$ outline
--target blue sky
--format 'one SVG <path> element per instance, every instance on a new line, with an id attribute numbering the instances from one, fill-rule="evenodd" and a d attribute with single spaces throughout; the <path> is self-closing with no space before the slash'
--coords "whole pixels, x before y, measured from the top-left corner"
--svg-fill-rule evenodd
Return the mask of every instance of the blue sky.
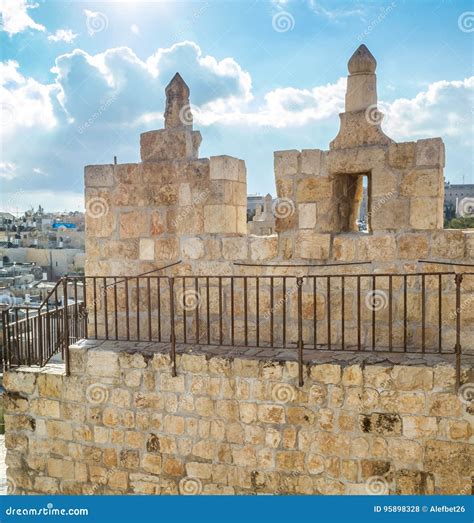
<path id="1" fill-rule="evenodd" d="M 2 209 L 21 210 L 41 203 L 49 210 L 82 209 L 83 165 L 110 162 L 116 154 L 119 162 L 139 161 L 139 133 L 163 127 L 164 87 L 178 70 L 191 88 L 191 101 L 195 106 L 195 128 L 202 132 L 201 157 L 230 153 L 247 161 L 248 193 L 274 191 L 273 150 L 327 147 L 338 131 L 339 114 L 343 109 L 347 60 L 360 43 L 365 43 L 376 57 L 380 108 L 385 114 L 383 129 L 398 142 L 440 135 L 445 140 L 447 161 L 445 176 L 451 182 L 473 183 L 473 53 L 474 11 L 470 2 L 461 0 L 409 0 L 349 2 L 330 0 L 159 2 L 154 1 L 112 2 L 0 0 L 2 17 L 1 46 L 0 105 L 2 109 L 0 175 Z"/>

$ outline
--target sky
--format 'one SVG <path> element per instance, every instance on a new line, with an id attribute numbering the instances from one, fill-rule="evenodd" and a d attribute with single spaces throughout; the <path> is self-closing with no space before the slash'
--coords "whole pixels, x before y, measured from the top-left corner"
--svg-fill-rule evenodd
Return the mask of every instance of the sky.
<path id="1" fill-rule="evenodd" d="M 446 143 L 446 180 L 452 183 L 474 183 L 473 159 L 473 125 L 474 91 L 473 58 L 474 9 L 470 1 L 447 0 L 339 1 L 335 0 L 150 1 L 60 1 L 0 0 L 1 27 L 0 104 L 0 210 L 20 212 L 40 204 L 48 211 L 83 210 L 83 170 L 85 165 L 111 163 L 116 155 L 119 163 L 139 162 L 139 134 L 163 126 L 164 88 L 177 70 L 190 87 L 195 128 L 203 134 L 200 157 L 227 154 L 246 160 L 249 193 L 274 193 L 273 154 L 274 150 L 319 148 L 327 150 L 339 127 L 339 113 L 343 111 L 348 59 L 361 43 L 365 43 L 377 60 L 378 106 L 385 115 L 382 126 L 386 134 L 398 142 L 441 136 Z"/>

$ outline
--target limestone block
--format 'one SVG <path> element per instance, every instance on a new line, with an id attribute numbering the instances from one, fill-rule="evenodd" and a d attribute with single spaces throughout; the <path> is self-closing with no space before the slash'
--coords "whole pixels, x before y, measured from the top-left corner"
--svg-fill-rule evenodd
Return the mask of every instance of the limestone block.
<path id="1" fill-rule="evenodd" d="M 166 231 L 166 215 L 161 211 L 152 211 L 150 219 L 150 235 L 155 236 L 162 234 Z"/>
<path id="2" fill-rule="evenodd" d="M 433 370 L 429 368 L 413 366 L 396 365 L 392 371 L 392 377 L 395 387 L 399 390 L 408 391 L 427 390 L 431 390 L 433 386 Z"/>
<path id="3" fill-rule="evenodd" d="M 197 237 L 193 237 L 189 238 L 185 238 L 181 239 L 181 252 L 185 258 L 194 259 L 198 259 L 202 258 L 205 254 L 204 242 L 201 238 Z"/>
<path id="4" fill-rule="evenodd" d="M 416 166 L 434 166 L 443 168 L 445 165 L 445 153 L 444 144 L 441 138 L 432 138 L 428 139 L 424 139 L 416 141 Z"/>
<path id="5" fill-rule="evenodd" d="M 112 164 L 107 165 L 90 165 L 85 167 L 85 187 L 110 187 L 114 185 L 114 168 Z"/>
<path id="6" fill-rule="evenodd" d="M 442 201 L 438 198 L 430 198 L 418 197 L 416 198 L 412 198 L 410 202 L 410 225 L 413 229 L 432 230 L 442 228 L 442 222 L 440 225 L 438 214 L 441 206 L 442 209 Z"/>
<path id="7" fill-rule="evenodd" d="M 126 239 L 127 238 L 138 238 L 141 236 L 145 236 L 148 234 L 149 228 L 148 216 L 144 211 L 136 211 L 124 212 L 120 213 L 119 223 L 120 231 L 120 238 Z"/>
<path id="8" fill-rule="evenodd" d="M 102 238 L 110 236 L 115 230 L 116 226 L 116 219 L 113 207 L 112 209 L 110 192 L 105 190 L 98 190 L 95 188 L 90 189 L 86 187 L 85 194 L 85 218 L 86 234 L 96 238 Z"/>
<path id="9" fill-rule="evenodd" d="M 237 232 L 237 214 L 236 207 L 228 205 L 205 205 L 204 210 L 204 231 L 210 233 L 214 233 Z"/>
<path id="10" fill-rule="evenodd" d="M 301 174 L 306 175 L 318 175 L 320 171 L 321 159 L 321 150 L 317 149 L 303 149 L 301 152 Z"/>
<path id="11" fill-rule="evenodd" d="M 294 175 L 298 173 L 298 166 L 300 154 L 298 150 L 287 150 L 283 151 L 274 151 L 274 167 L 275 175 L 277 179 L 283 176 Z"/>
<path id="12" fill-rule="evenodd" d="M 365 110 L 359 111 L 340 113 L 340 130 L 337 136 L 330 144 L 331 151 L 339 149 L 347 149 L 361 146 L 376 145 L 389 145 L 393 141 L 384 134 L 379 124 L 372 123 L 368 117 Z"/>
<path id="13" fill-rule="evenodd" d="M 339 235 L 334 237 L 333 242 L 333 256 L 335 260 L 342 261 L 352 261 L 356 260 L 357 240 L 350 236 Z"/>
<path id="14" fill-rule="evenodd" d="M 402 260 L 408 259 L 415 260 L 423 258 L 428 256 L 429 246 L 428 238 L 426 234 L 405 233 L 398 237 L 398 255 Z"/>
<path id="15" fill-rule="evenodd" d="M 281 406 L 269 404 L 262 404 L 257 406 L 257 412 L 258 420 L 263 423 L 276 424 L 280 424 L 285 423 L 285 409 Z"/>
<path id="16" fill-rule="evenodd" d="M 434 258 L 439 258 L 458 259 L 463 258 L 468 255 L 465 252 L 465 233 L 461 230 L 443 230 L 434 234 L 432 238 L 432 248 L 431 253 Z"/>
<path id="17" fill-rule="evenodd" d="M 361 252 L 363 259 L 381 261 L 392 261 L 396 259 L 396 241 L 394 235 L 384 234 L 386 235 L 375 235 L 366 237 L 361 239 L 359 252 Z"/>
<path id="18" fill-rule="evenodd" d="M 250 256 L 251 260 L 255 261 L 259 261 L 272 259 L 276 257 L 278 252 L 278 238 L 275 236 L 270 236 L 268 237 L 250 237 Z"/>
<path id="19" fill-rule="evenodd" d="M 170 183 L 166 184 L 161 184 L 149 185 L 146 190 L 152 195 L 152 199 L 151 204 L 159 206 L 168 206 L 176 204 L 178 201 L 178 193 L 179 189 L 176 183 Z"/>
<path id="20" fill-rule="evenodd" d="M 141 182 L 142 176 L 143 176 L 141 163 L 128 163 L 126 164 L 118 164 L 113 166 L 113 172 L 118 186 L 119 185 L 124 186 L 128 184 L 135 184 Z M 130 190 L 130 186 L 128 189 Z"/>
<path id="21" fill-rule="evenodd" d="M 311 378 L 315 381 L 326 384 L 338 384 L 341 380 L 341 368 L 339 365 L 329 364 L 324 364 L 320 365 L 316 365 L 312 366 L 310 372 Z"/>
<path id="22" fill-rule="evenodd" d="M 36 378 L 37 374 L 33 373 L 20 372 L 12 370 L 5 373 L 3 380 L 3 385 L 7 391 L 12 392 L 21 392 L 27 394 L 31 394 L 34 392 L 36 385 Z"/>
<path id="23" fill-rule="evenodd" d="M 409 211 L 409 199 L 397 197 L 389 198 L 384 197 L 380 198 L 374 198 L 372 200 L 372 205 L 370 211 L 370 223 L 372 231 L 391 230 L 397 230 L 409 227 L 409 220 L 410 216 Z"/>
<path id="24" fill-rule="evenodd" d="M 401 169 L 407 168 L 413 166 L 415 162 L 415 150 L 416 146 L 415 142 L 404 142 L 400 143 L 393 143 L 389 145 L 389 165 L 394 168 Z"/>
<path id="25" fill-rule="evenodd" d="M 246 234 L 247 232 L 247 207 L 245 206 L 237 206 L 236 209 L 236 233 L 241 234 Z"/>
<path id="26" fill-rule="evenodd" d="M 246 209 L 247 195 L 247 187 L 246 183 L 236 182 L 231 182 L 232 188 L 232 199 L 231 203 L 238 206 L 245 207 Z"/>
<path id="27" fill-rule="evenodd" d="M 109 350 L 93 349 L 89 351 L 87 361 L 87 372 L 90 376 L 105 377 L 118 377 L 120 373 L 118 357 L 118 353 Z"/>
<path id="28" fill-rule="evenodd" d="M 403 428 L 403 435 L 410 439 L 418 439 L 436 436 L 438 429 L 437 417 L 421 416 L 405 416 L 402 418 Z"/>
<path id="29" fill-rule="evenodd" d="M 151 238 L 141 238 L 139 241 L 139 256 L 140 260 L 154 260 L 154 253 L 155 241 Z"/>
<path id="30" fill-rule="evenodd" d="M 285 198 L 294 199 L 294 191 L 293 187 L 294 181 L 291 179 L 276 179 L 276 189 L 278 198 Z"/>
<path id="31" fill-rule="evenodd" d="M 396 471 L 396 495 L 420 495 L 435 494 L 435 480 L 433 475 L 422 471 L 404 469 Z"/>
<path id="32" fill-rule="evenodd" d="M 370 176 L 371 186 L 371 192 L 372 198 L 383 198 L 388 201 L 396 195 L 398 191 L 398 177 L 396 173 L 385 165 L 381 165 L 373 169 Z"/>
<path id="33" fill-rule="evenodd" d="M 242 161 L 237 158 L 225 155 L 219 156 L 210 156 L 210 180 L 224 180 L 239 181 L 240 177 L 239 176 Z"/>
<path id="34" fill-rule="evenodd" d="M 177 259 L 179 254 L 179 241 L 175 238 L 169 238 L 165 239 L 157 239 L 155 242 L 155 259 L 162 261 L 172 261 Z"/>
<path id="35" fill-rule="evenodd" d="M 355 174 L 370 173 L 373 169 L 383 167 L 386 161 L 387 152 L 386 147 L 377 146 L 371 147 L 358 147 L 348 150 L 331 150 L 327 155 L 327 170 L 330 175 L 345 174 Z"/>
<path id="36" fill-rule="evenodd" d="M 365 433 L 392 436 L 401 436 L 402 432 L 402 421 L 399 415 L 394 413 L 374 413 L 370 415 L 363 415 L 359 416 L 359 420 L 361 431 Z"/>
<path id="37" fill-rule="evenodd" d="M 222 253 L 225 260 L 243 260 L 248 258 L 248 245 L 249 241 L 247 236 L 239 236 L 235 237 L 226 237 L 222 238 Z"/>
<path id="38" fill-rule="evenodd" d="M 137 259 L 139 252 L 137 239 L 130 239 L 128 240 L 102 240 L 102 256 L 108 259 L 112 259 L 116 258 L 129 260 L 133 260 Z"/>
<path id="39" fill-rule="evenodd" d="M 310 178 L 298 180 L 296 183 L 296 200 L 298 203 L 305 202 L 312 202 L 323 201 L 332 198 L 333 192 L 333 186 L 334 184 L 332 179 L 328 177 L 320 177 L 318 178 Z"/>
<path id="40" fill-rule="evenodd" d="M 322 234 L 314 233 L 311 231 L 299 231 L 296 240 L 297 252 L 302 259 L 326 259 L 329 257 L 330 241 L 330 234 Z"/>
<path id="41" fill-rule="evenodd" d="M 166 160 L 189 159 L 197 159 L 199 150 L 202 139 L 201 135 L 199 131 L 191 131 L 187 129 L 163 129 L 159 130 L 146 132 L 140 135 L 140 153 L 142 162 Z"/>
<path id="42" fill-rule="evenodd" d="M 313 229 L 316 225 L 316 203 L 302 203 L 298 205 L 299 229 Z"/>
<path id="43" fill-rule="evenodd" d="M 442 170 L 439 168 L 419 168 L 417 169 L 408 171 L 403 177 L 400 188 L 400 193 L 405 196 L 422 197 L 441 197 L 444 190 L 444 180 Z"/>
<path id="44" fill-rule="evenodd" d="M 450 475 L 454 470 L 457 476 L 470 476 L 472 472 L 472 465 L 474 458 L 474 449 L 472 445 L 466 444 L 433 440 L 429 440 L 425 447 L 424 467 L 426 472 L 433 472 L 437 474 L 445 474 Z"/>
<path id="45" fill-rule="evenodd" d="M 191 187 L 189 183 L 184 183 L 179 185 L 178 197 L 178 201 L 180 206 L 187 206 L 192 204 L 192 196 Z"/>

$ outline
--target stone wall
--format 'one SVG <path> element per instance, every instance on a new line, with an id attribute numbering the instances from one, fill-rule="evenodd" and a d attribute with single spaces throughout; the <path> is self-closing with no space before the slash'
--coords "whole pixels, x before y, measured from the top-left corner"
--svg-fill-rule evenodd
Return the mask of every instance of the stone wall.
<path id="1" fill-rule="evenodd" d="M 277 494 L 355 494 L 378 493 L 417 494 L 470 494 L 473 467 L 472 406 L 468 408 L 468 399 L 454 393 L 454 369 L 450 363 L 431 361 L 418 366 L 417 361 L 400 363 L 336 363 L 333 354 L 305 366 L 305 385 L 297 387 L 297 363 L 271 360 L 245 354 L 229 359 L 210 354 L 181 354 L 178 358 L 178 377 L 172 377 L 169 357 L 155 346 L 85 342 L 71 349 L 71 376 L 67 377 L 53 364 L 41 370 L 24 368 L 4 374 L 8 479 L 11 493 L 126 494 L 200 494 L 270 493 Z"/>
<path id="2" fill-rule="evenodd" d="M 173 270 L 178 274 L 241 274 L 243 270 L 233 265 L 235 261 L 255 263 L 277 262 L 310 263 L 370 261 L 373 269 L 397 272 L 424 270 L 417 262 L 420 258 L 462 261 L 473 259 L 474 233 L 443 230 L 444 169 L 445 155 L 443 142 L 440 137 L 397 144 L 384 134 L 381 125 L 383 115 L 377 109 L 375 59 L 363 44 L 350 59 L 345 111 L 340 116 L 340 130 L 327 151 L 317 149 L 278 151 L 274 154 L 275 178 L 278 198 L 273 207 L 277 234 L 259 237 L 247 235 L 246 214 L 246 170 L 244 161 L 226 155 L 199 159 L 200 132 L 193 130 L 192 112 L 189 103 L 189 89 L 179 75 L 175 76 L 166 89 L 165 129 L 143 133 L 140 138 L 141 162 L 134 164 L 88 166 L 85 170 L 87 276 L 137 275 L 180 259 L 184 263 Z M 370 235 L 356 231 L 356 220 L 362 196 L 362 175 L 368 178 Z M 246 267 L 246 274 L 257 274 L 260 269 Z"/>

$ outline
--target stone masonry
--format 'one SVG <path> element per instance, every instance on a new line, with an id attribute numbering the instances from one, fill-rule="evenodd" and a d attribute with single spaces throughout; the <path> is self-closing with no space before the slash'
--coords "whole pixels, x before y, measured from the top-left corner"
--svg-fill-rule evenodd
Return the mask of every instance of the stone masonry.
<path id="1" fill-rule="evenodd" d="M 210 353 L 182 353 L 179 357 L 179 375 L 173 378 L 166 346 L 160 351 L 156 345 L 88 341 L 71 348 L 72 376 L 66 377 L 61 369 L 47 368 L 42 371 L 27 368 L 5 374 L 8 472 L 10 489 L 16 493 L 119 494 L 377 494 L 470 494 L 473 465 L 472 410 L 454 391 L 454 369 L 445 363 L 371 364 L 335 362 L 333 354 L 305 366 L 305 387 L 297 387 L 297 363 L 253 356 L 251 351 L 229 358 Z"/>

